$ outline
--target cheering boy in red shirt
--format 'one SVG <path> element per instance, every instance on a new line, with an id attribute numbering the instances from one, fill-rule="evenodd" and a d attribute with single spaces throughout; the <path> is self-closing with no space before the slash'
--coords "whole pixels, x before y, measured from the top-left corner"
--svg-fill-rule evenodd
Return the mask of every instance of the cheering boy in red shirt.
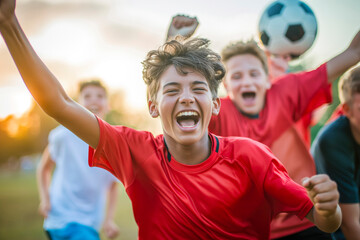
<path id="1" fill-rule="evenodd" d="M 150 132 L 138 131 L 122 126 L 111 126 L 69 98 L 57 80 L 42 62 L 31 47 L 14 14 L 15 0 L 0 0 L 0 31 L 28 88 L 43 110 L 81 138 L 92 147 L 89 158 L 90 165 L 104 168 L 116 175 L 123 183 L 132 202 L 135 218 L 139 227 L 139 239 L 269 239 L 270 220 L 279 212 L 291 212 L 302 218 L 306 217 L 315 223 L 322 230 L 332 232 L 339 227 L 341 220 L 336 184 L 325 175 L 316 175 L 303 180 L 304 188 L 292 181 L 281 164 L 264 145 L 246 138 L 224 138 L 208 133 L 208 125 L 212 115 L 218 114 L 221 102 L 217 96 L 217 88 L 225 72 L 219 55 L 208 49 L 209 42 L 204 39 L 195 39 L 187 42 L 171 41 L 158 50 L 150 51 L 144 62 L 143 77 L 148 86 L 149 110 L 152 116 L 161 118 L 164 134 L 154 137 Z"/>
<path id="2" fill-rule="evenodd" d="M 339 75 L 358 62 L 360 58 L 360 31 L 354 38 L 349 47 L 343 52 L 315 70 L 311 71 L 284 75 L 271 85 L 267 75 L 268 71 L 266 57 L 262 50 L 253 41 L 247 42 L 239 42 L 228 45 L 222 52 L 223 61 L 227 70 L 224 83 L 229 96 L 221 100 L 221 109 L 220 114 L 212 119 L 209 126 L 210 132 L 224 136 L 241 136 L 248 137 L 261 142 L 272 148 L 276 155 L 284 165 L 293 180 L 300 183 L 302 178 L 315 174 L 315 166 L 313 160 L 299 135 L 293 134 L 294 139 L 283 133 L 289 133 L 288 129 L 303 116 L 313 111 L 322 104 L 326 102 L 326 98 L 316 102 L 314 98 L 328 92 L 329 86 Z M 283 237 L 309 228 L 313 225 L 308 221 L 300 221 L 296 216 L 286 215 L 279 215 L 272 224 L 272 238 Z M 292 141 L 298 144 L 290 145 Z"/>

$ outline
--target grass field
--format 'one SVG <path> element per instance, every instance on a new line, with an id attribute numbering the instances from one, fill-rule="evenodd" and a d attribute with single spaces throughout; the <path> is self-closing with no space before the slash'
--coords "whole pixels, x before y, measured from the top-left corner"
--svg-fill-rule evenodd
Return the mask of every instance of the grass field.
<path id="1" fill-rule="evenodd" d="M 8 173 L 0 172 L 0 239 L 5 240 L 45 240 L 47 239 L 42 229 L 43 219 L 37 212 L 38 204 L 39 203 L 36 186 L 35 173 Z M 130 201 L 124 191 L 124 189 L 121 185 L 115 221 L 120 226 L 120 236 L 115 239 L 128 240 L 132 240 L 137 239 L 137 227 L 133 217 Z M 106 239 L 103 235 L 101 239 Z"/>

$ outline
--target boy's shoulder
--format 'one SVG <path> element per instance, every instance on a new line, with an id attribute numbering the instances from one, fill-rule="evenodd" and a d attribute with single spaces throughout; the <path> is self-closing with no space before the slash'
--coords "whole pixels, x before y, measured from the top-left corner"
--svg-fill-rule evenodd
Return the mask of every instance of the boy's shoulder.
<path id="1" fill-rule="evenodd" d="M 342 115 L 343 116 L 340 116 L 332 122 L 323 127 L 318 134 L 318 141 L 319 141 L 324 144 L 328 145 L 332 142 L 337 143 L 341 141 L 351 140 L 352 137 L 351 130 L 348 118 L 346 116 Z M 343 145 L 346 142 L 342 142 Z"/>
<path id="2" fill-rule="evenodd" d="M 269 148 L 264 144 L 252 139 L 245 137 L 222 137 L 218 136 L 220 144 L 220 153 L 225 156 L 230 157 L 239 158 L 254 159 L 258 159 L 259 157 L 264 158 L 264 157 L 269 159 L 274 157 Z"/>
<path id="3" fill-rule="evenodd" d="M 114 143 L 116 142 L 121 144 L 124 140 L 127 144 L 140 149 L 144 147 L 143 143 L 144 144 L 149 144 L 155 147 L 163 147 L 163 133 L 155 136 L 151 132 L 142 130 L 138 130 L 133 128 L 121 125 L 113 125 L 107 122 L 102 119 L 98 118 L 99 125 L 101 134 L 101 143 L 103 139 L 104 141 L 104 137 L 109 140 L 110 138 Z"/>

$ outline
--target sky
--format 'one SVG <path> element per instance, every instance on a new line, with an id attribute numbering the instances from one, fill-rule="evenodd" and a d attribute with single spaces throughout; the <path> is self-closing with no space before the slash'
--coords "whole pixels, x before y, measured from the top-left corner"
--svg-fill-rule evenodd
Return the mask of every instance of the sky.
<path id="1" fill-rule="evenodd" d="M 253 37 L 257 38 L 257 27 L 259 19 L 263 11 L 272 1 L 268 0 L 225 0 L 221 1 L 209 0 L 185 0 L 179 1 L 167 0 L 18 0 L 16 13 L 21 24 L 32 45 L 37 53 L 62 84 L 67 92 L 72 95 L 76 93 L 77 82 L 82 79 L 92 77 L 99 77 L 103 79 L 111 91 L 123 90 L 129 109 L 146 109 L 146 88 L 141 76 L 141 61 L 145 58 L 147 51 L 158 48 L 163 42 L 172 16 L 180 13 L 198 17 L 200 24 L 194 36 L 206 37 L 211 40 L 211 48 L 218 52 L 229 42 Z M 313 46 L 301 57 L 300 61 L 311 62 L 312 67 L 316 67 L 345 49 L 353 37 L 360 28 L 360 0 L 304 0 L 311 8 L 316 16 L 318 24 L 318 32 Z M 12 114 L 19 115 L 28 109 L 32 103 L 31 96 L 22 81 L 1 37 L 0 40 L 0 119 Z"/>

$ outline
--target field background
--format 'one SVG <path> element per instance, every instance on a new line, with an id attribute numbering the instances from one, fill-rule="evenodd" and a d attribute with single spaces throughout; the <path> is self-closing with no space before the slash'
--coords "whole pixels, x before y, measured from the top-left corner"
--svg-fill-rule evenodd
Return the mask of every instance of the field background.
<path id="1" fill-rule="evenodd" d="M 45 240 L 47 239 L 42 227 L 43 221 L 42 217 L 37 212 L 39 201 L 36 184 L 36 179 L 34 171 L 29 172 L 18 172 L 14 173 L 2 172 L 0 174 L 0 240 Z M 137 239 L 137 228 L 131 208 L 131 204 L 126 194 L 122 185 L 120 186 L 115 222 L 120 226 L 120 236 L 115 239 L 128 240 L 132 240 Z M 108 239 L 102 235 L 103 240 Z"/>

